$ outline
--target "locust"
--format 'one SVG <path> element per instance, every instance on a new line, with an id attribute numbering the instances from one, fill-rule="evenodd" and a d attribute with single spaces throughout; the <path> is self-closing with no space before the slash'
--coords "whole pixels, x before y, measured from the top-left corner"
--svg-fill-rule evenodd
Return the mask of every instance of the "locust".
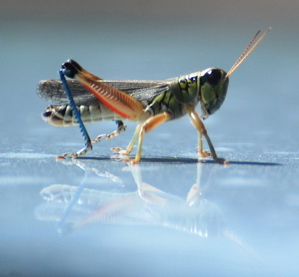
<path id="1" fill-rule="evenodd" d="M 140 161 L 142 153 L 142 147 L 145 134 L 167 121 L 178 119 L 186 115 L 190 117 L 191 122 L 198 134 L 198 154 L 202 157 L 211 156 L 216 163 L 227 163 L 226 159 L 218 157 L 214 147 L 202 120 L 215 113 L 221 106 L 225 99 L 229 83 L 229 78 L 233 73 L 253 51 L 271 30 L 270 28 L 258 39 L 261 29 L 256 33 L 240 56 L 228 72 L 221 69 L 213 67 L 197 72 L 161 81 L 152 80 L 112 81 L 99 78 L 86 70 L 76 62 L 70 59 L 63 63 L 59 72 L 60 80 L 43 80 L 39 82 L 37 92 L 43 99 L 52 101 L 51 105 L 46 108 L 42 116 L 47 123 L 59 127 L 79 125 L 81 131 L 85 141 L 85 146 L 77 152 L 68 152 L 57 157 L 63 159 L 68 157 L 77 158 L 84 155 L 92 149 L 92 145 L 104 138 L 109 139 L 116 137 L 124 131 L 126 126 L 122 121 L 127 120 L 135 121 L 137 125 L 133 137 L 125 150 L 117 147 L 111 149 L 122 155 L 129 155 L 138 140 L 135 159 L 126 158 L 125 162 L 129 160 L 134 164 Z M 91 140 L 84 124 L 109 120 L 115 120 L 118 129 L 109 134 L 102 134 Z M 210 152 L 203 150 L 203 136 L 207 142 Z M 198 103 L 201 108 L 201 119 L 196 110 Z M 66 80 L 65 76 L 71 79 Z"/>

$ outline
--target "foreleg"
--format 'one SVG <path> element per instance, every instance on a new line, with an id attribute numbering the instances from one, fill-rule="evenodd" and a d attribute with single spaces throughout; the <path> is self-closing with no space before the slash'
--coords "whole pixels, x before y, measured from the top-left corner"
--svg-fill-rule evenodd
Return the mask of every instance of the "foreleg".
<path id="1" fill-rule="evenodd" d="M 203 156 L 201 157 L 206 157 L 210 155 L 207 151 L 203 151 L 202 135 L 203 136 L 205 137 L 208 144 L 214 161 L 218 163 L 225 163 L 225 159 L 219 158 L 218 157 L 211 141 L 209 137 L 206 129 L 203 123 L 192 105 L 186 105 L 186 109 L 189 115 L 191 121 L 193 125 L 198 132 L 199 137 L 198 148 L 199 155 Z"/>

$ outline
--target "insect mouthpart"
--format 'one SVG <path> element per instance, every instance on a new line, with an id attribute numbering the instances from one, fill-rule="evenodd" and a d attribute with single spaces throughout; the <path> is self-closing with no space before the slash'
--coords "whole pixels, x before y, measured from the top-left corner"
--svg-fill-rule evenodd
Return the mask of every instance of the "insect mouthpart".
<path id="1" fill-rule="evenodd" d="M 201 95 L 202 107 L 203 117 L 205 118 L 212 114 L 220 108 L 225 99 L 229 82 L 229 78 L 225 76 L 228 74 L 224 70 L 216 68 L 210 68 L 203 71 L 200 79 L 201 89 Z"/>

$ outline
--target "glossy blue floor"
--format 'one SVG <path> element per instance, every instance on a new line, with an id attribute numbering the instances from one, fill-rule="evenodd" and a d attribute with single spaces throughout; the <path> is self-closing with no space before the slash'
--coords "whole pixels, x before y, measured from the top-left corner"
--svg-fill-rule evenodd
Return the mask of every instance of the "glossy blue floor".
<path id="1" fill-rule="evenodd" d="M 1 198 L 0 219 L 0 276 L 241 276 L 295 276 L 299 274 L 298 263 L 299 240 L 298 235 L 299 194 L 298 177 L 299 142 L 298 87 L 295 79 L 298 73 L 298 35 L 294 28 L 298 22 L 296 11 L 299 5 L 296 1 L 272 4 L 268 1 L 252 1 L 246 5 L 239 2 L 229 4 L 191 1 L 186 9 L 165 0 L 143 6 L 128 0 L 126 5 L 117 8 L 111 4 L 101 6 L 90 1 L 81 6 L 67 6 L 67 0 L 59 8 L 28 5 L 14 6 L 11 0 L 1 12 L 1 61 L 2 107 L 0 111 L 1 136 L 0 169 Z M 130 167 L 109 150 L 113 146 L 127 147 L 136 124 L 128 122 L 126 131 L 114 140 L 100 141 L 83 159 L 55 161 L 57 155 L 82 148 L 84 144 L 78 127 L 56 128 L 44 123 L 40 115 L 48 103 L 41 100 L 35 92 L 38 81 L 44 79 L 56 79 L 61 64 L 71 57 L 100 77 L 112 80 L 137 79 L 162 80 L 201 70 L 213 66 L 229 70 L 251 38 L 260 27 L 266 30 L 271 25 L 273 30 L 243 65 L 231 76 L 227 97 L 222 107 L 204 122 L 218 154 L 230 161 L 230 166 L 217 164 L 210 159 L 199 159 L 197 152 L 197 135 L 188 118 L 166 123 L 145 136 L 142 159 L 139 165 Z M 92 137 L 115 130 L 114 122 L 105 122 L 86 126 Z"/>

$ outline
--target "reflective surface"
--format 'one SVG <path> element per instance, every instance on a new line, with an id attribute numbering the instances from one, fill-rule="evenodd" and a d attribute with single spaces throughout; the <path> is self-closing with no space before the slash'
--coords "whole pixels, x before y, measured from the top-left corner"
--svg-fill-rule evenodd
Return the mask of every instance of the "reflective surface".
<path id="1" fill-rule="evenodd" d="M 298 163 L 298 88 L 293 76 L 299 72 L 297 55 L 298 35 L 292 32 L 298 21 L 295 11 L 298 6 L 296 1 L 282 4 L 263 1 L 232 5 L 190 2 L 191 9 L 182 9 L 181 4 L 171 5 L 166 1 L 139 6 L 129 1 L 123 7 L 106 3 L 101 7 L 88 2 L 83 6 L 68 6 L 67 0 L 58 7 L 26 6 L 11 6 L 5 2 L 1 17 L 1 61 L 2 107 L 0 111 L 1 136 L 0 171 L 1 196 L 0 276 L 198 276 L 291 276 L 298 275 L 298 214 L 299 210 Z M 125 133 L 115 139 L 98 143 L 86 158 L 61 162 L 55 160 L 56 156 L 65 152 L 78 150 L 84 145 L 77 127 L 60 129 L 46 125 L 39 116 L 47 104 L 38 98 L 35 92 L 37 82 L 42 79 L 57 78 L 57 70 L 66 59 L 74 58 L 90 71 L 105 79 L 165 79 L 201 70 L 211 66 L 229 69 L 258 28 L 266 29 L 271 25 L 273 30 L 252 55 L 231 77 L 227 98 L 219 111 L 204 122 L 219 156 L 227 158 L 231 162 L 229 166 L 218 165 L 209 160 L 199 161 L 196 151 L 196 132 L 187 118 L 165 124 L 145 136 L 144 157 L 139 165 L 133 167 L 121 162 L 109 149 L 115 146 L 126 147 L 136 126 L 130 122 Z M 91 137 L 114 130 L 114 122 L 87 125 Z"/>

